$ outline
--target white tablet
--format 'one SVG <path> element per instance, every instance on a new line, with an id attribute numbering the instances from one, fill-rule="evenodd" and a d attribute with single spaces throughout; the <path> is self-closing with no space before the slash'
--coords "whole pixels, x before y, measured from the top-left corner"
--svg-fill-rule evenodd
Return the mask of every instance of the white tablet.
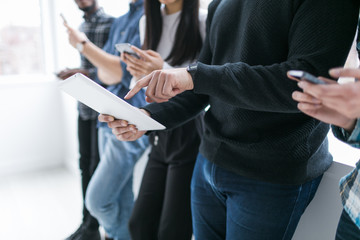
<path id="1" fill-rule="evenodd" d="M 130 124 L 134 124 L 139 130 L 161 130 L 166 128 L 163 125 L 141 112 L 138 108 L 134 107 L 106 89 L 82 74 L 78 73 L 60 82 L 59 83 L 59 88 L 82 103 L 102 114 L 107 114 L 113 116 L 117 119 L 127 120 Z"/>

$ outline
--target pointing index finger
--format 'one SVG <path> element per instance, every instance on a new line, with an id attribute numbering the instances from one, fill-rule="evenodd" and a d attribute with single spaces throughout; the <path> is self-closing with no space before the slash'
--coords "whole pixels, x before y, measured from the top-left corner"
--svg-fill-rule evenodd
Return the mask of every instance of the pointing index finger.
<path id="1" fill-rule="evenodd" d="M 133 88 L 128 92 L 124 98 L 124 99 L 128 99 L 132 98 L 135 95 L 144 87 L 148 86 L 149 83 L 151 79 L 152 75 L 153 74 L 150 74 L 146 76 L 138 81 L 137 82 Z"/>

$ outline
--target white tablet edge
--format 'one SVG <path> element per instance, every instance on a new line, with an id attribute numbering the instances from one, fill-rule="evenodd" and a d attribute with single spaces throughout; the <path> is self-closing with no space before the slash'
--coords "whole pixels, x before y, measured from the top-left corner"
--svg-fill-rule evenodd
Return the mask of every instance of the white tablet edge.
<path id="1" fill-rule="evenodd" d="M 106 89 L 82 74 L 78 73 L 64 80 L 59 83 L 59 88 L 63 91 L 79 101 L 100 113 L 111 115 L 118 119 L 122 119 L 127 120 L 130 124 L 134 124 L 139 130 L 162 130 L 166 128 L 157 121 L 146 115 L 137 108 L 126 102 Z"/>

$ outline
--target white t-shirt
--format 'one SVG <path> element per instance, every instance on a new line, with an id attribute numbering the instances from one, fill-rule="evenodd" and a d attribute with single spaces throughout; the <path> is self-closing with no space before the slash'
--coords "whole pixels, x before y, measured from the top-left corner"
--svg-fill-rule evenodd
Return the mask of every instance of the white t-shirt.
<path id="1" fill-rule="evenodd" d="M 178 26 L 181 16 L 181 11 L 171 14 L 167 15 L 165 12 L 165 7 L 162 7 L 161 10 L 163 23 L 162 34 L 158 46 L 156 50 L 160 55 L 164 59 L 168 57 L 170 53 L 175 42 L 175 37 Z M 203 9 L 199 9 L 199 28 L 202 39 L 204 41 L 206 33 L 206 26 L 207 10 Z M 139 28 L 141 46 L 144 42 L 145 34 L 146 18 L 144 14 L 139 22 Z M 169 65 L 168 63 L 164 61 L 163 69 L 175 68 L 188 66 L 193 61 L 189 60 L 180 65 L 174 66 Z M 137 79 L 133 77 L 130 86 L 131 89 L 135 84 Z"/>

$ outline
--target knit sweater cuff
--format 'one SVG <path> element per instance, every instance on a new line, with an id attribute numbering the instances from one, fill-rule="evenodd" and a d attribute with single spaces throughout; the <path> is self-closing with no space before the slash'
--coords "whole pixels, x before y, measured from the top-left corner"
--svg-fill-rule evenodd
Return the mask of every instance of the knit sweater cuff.
<path id="1" fill-rule="evenodd" d="M 193 77 L 194 87 L 194 92 L 198 94 L 205 94 L 207 95 L 216 89 L 217 89 L 217 85 L 221 82 L 219 80 L 224 72 L 224 70 L 223 72 L 224 66 L 216 66 L 212 65 L 212 66 L 208 65 L 198 62 L 197 66 L 197 70 Z"/>

